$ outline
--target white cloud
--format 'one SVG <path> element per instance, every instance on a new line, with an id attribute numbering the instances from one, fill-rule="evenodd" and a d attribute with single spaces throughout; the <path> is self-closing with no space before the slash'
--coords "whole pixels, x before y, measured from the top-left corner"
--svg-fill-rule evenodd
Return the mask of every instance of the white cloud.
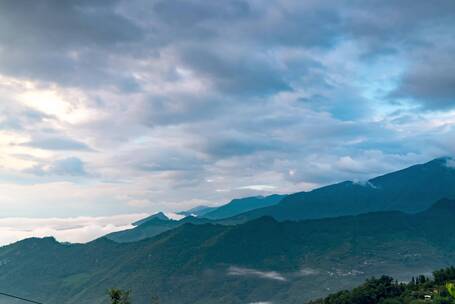
<path id="1" fill-rule="evenodd" d="M 366 187 L 377 189 L 377 186 L 373 184 L 373 183 L 367 180 L 354 180 L 353 183 L 361 186 Z"/>
<path id="2" fill-rule="evenodd" d="M 455 170 L 455 159 L 451 158 L 448 158 L 446 164 L 446 166 L 450 168 L 454 168 Z"/>
<path id="3" fill-rule="evenodd" d="M 272 191 L 276 189 L 276 187 L 275 186 L 267 185 L 246 185 L 248 186 L 244 186 L 237 188 L 239 189 L 243 189 L 259 191 Z"/>
<path id="4" fill-rule="evenodd" d="M 315 275 L 320 273 L 320 271 L 316 269 L 305 267 L 307 268 L 303 268 L 296 274 L 299 276 L 308 276 Z"/>
<path id="5" fill-rule="evenodd" d="M 180 220 L 184 218 L 186 216 L 175 213 L 171 212 L 164 212 L 164 213 L 169 219 L 176 220 Z"/>
<path id="6" fill-rule="evenodd" d="M 22 239 L 33 237 L 43 237 L 52 236 L 61 242 L 65 242 L 82 243 L 90 241 L 109 233 L 122 230 L 133 228 L 132 223 L 146 216 L 145 214 L 128 214 L 126 215 L 121 215 L 102 217 L 84 217 L 62 218 L 4 218 L 0 219 L 0 245 L 6 245 Z"/>
<path id="7" fill-rule="evenodd" d="M 245 268 L 232 266 L 228 268 L 228 275 L 235 276 L 247 276 L 273 280 L 280 281 L 287 281 L 287 280 L 283 275 L 278 272 L 272 271 L 262 271 L 249 268 Z"/>

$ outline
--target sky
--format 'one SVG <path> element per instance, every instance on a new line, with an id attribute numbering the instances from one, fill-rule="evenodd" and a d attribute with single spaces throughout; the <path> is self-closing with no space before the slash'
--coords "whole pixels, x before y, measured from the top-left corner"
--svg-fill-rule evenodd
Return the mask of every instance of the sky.
<path id="1" fill-rule="evenodd" d="M 4 236 L 0 243 L 7 243 L 27 236 L 52 234 L 65 241 L 85 241 L 108 232 L 125 228 L 134 220 L 157 211 L 175 212 L 199 205 L 218 205 L 237 197 L 297 192 L 344 180 L 361 180 L 435 158 L 455 155 L 455 4 L 453 0 L 338 1 L 316 0 L 230 0 L 222 1 L 182 0 L 141 0 L 71 1 L 44 0 L 40 1 L 0 1 L 0 229 Z"/>

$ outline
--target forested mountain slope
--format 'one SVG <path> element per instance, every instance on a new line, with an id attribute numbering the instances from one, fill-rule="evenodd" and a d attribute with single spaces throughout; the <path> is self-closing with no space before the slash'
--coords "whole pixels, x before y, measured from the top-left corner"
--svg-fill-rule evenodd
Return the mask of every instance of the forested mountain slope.
<path id="1" fill-rule="evenodd" d="M 146 304 L 153 294 L 159 295 L 163 303 L 244 303 L 263 301 L 271 301 L 279 303 L 297 303 L 324 295 L 332 291 L 351 287 L 372 275 L 389 274 L 405 279 L 414 274 L 427 272 L 443 266 L 455 263 L 455 201 L 441 200 L 427 211 L 412 215 L 396 212 L 382 212 L 353 216 L 297 222 L 281 222 L 265 217 L 238 226 L 227 226 L 208 224 L 187 224 L 161 234 L 154 238 L 132 243 L 120 244 L 103 238 L 87 244 L 69 245 L 60 244 L 51 238 L 25 240 L 12 245 L 0 248 L 0 290 L 41 300 L 47 303 L 101 303 L 105 298 L 105 290 L 113 286 L 132 290 L 135 304 Z"/>

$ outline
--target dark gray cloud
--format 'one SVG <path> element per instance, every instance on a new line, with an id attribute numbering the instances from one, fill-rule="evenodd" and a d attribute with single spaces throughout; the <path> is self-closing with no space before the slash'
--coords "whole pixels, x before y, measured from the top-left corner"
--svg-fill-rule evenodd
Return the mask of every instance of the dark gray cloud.
<path id="1" fill-rule="evenodd" d="M 115 75 L 109 71 L 113 58 L 117 54 L 128 50 L 129 45 L 143 38 L 143 32 L 136 24 L 116 12 L 117 1 L 103 1 L 103 3 L 95 3 L 88 1 L 61 1 L 48 0 L 37 2 L 29 2 L 5 1 L 0 4 L 0 72 L 11 75 L 53 82 L 68 85 L 77 85 L 89 86 L 109 83 L 120 86 L 132 82 L 130 75 Z"/>
<path id="2" fill-rule="evenodd" d="M 262 58 L 257 54 L 253 55 L 248 55 L 244 53 L 238 54 L 232 54 L 229 49 L 223 49 L 220 47 L 213 49 L 207 49 L 207 46 L 190 47 L 182 50 L 181 59 L 183 64 L 187 66 L 203 77 L 214 83 L 217 88 L 230 94 L 245 94 L 262 96 L 279 91 L 291 90 L 289 83 L 285 79 L 287 72 L 269 62 L 266 58 Z M 252 54 L 256 50 L 251 50 Z"/>
<path id="3" fill-rule="evenodd" d="M 150 150 L 142 151 L 142 155 L 138 154 L 138 158 L 132 162 L 134 166 L 141 170 L 151 172 L 191 172 L 195 173 L 201 169 L 205 163 L 203 160 L 190 153 L 186 152 L 169 150 L 165 152 L 162 148 L 159 154 L 155 155 L 150 155 Z"/>
<path id="4" fill-rule="evenodd" d="M 266 4 L 261 1 L 233 0 L 211 3 L 199 0 L 183 1 L 105 1 L 98 3 L 87 1 L 63 2 L 48 0 L 30 3 L 7 1 L 0 5 L 0 65 L 3 73 L 85 87 L 113 86 L 122 91 L 132 92 L 141 90 L 141 85 L 135 74 L 133 65 L 125 67 L 125 57 L 130 64 L 139 59 L 144 61 L 158 58 L 165 52 L 172 52 L 181 65 L 190 69 L 199 76 L 206 79 L 220 90 L 230 95 L 247 94 L 258 96 L 294 89 L 296 81 L 308 73 L 309 62 L 299 66 L 299 60 L 287 63 L 276 57 L 277 52 L 284 48 L 314 49 L 323 52 L 335 48 L 342 42 L 351 40 L 362 45 L 363 61 L 375 56 L 395 54 L 413 49 L 432 50 L 427 31 L 446 32 L 454 25 L 453 12 L 455 8 L 452 0 L 441 0 L 434 3 L 404 0 L 392 2 L 374 1 L 337 2 L 329 1 L 272 1 Z M 451 84 L 450 79 L 433 77 L 431 82 L 425 81 L 427 89 L 419 89 L 419 80 L 426 71 L 410 67 L 414 72 L 404 73 L 402 93 L 416 92 L 415 97 L 428 99 L 425 95 L 429 90 L 441 92 L 441 82 Z M 439 63 L 443 66 L 453 65 L 453 60 L 449 56 Z M 434 97 L 445 101 L 450 91 Z M 319 81 L 325 81 L 329 75 L 325 74 Z M 397 7 L 408 7 L 404 11 Z"/>
<path id="5" fill-rule="evenodd" d="M 12 1 L 6 1 L 1 4 L 2 17 L 1 22 L 2 26 L 1 39 L 22 48 L 29 47 L 45 47 L 63 49 L 73 46 L 82 46 L 89 47 L 106 45 L 112 47 L 140 38 L 141 32 L 132 22 L 115 11 L 115 6 L 118 1 L 104 1 L 100 4 L 89 1 L 77 1 L 65 2 L 53 0 L 44 1 L 27 3 Z"/>
<path id="6" fill-rule="evenodd" d="M 40 176 L 46 176 L 79 177 L 83 177 L 88 175 L 85 169 L 85 165 L 82 160 L 76 157 L 67 157 L 69 158 L 60 159 L 53 161 L 49 164 L 42 162 L 28 169 L 24 170 L 25 173 L 29 173 Z"/>
<path id="7" fill-rule="evenodd" d="M 53 162 L 47 171 L 48 174 L 62 175 L 75 176 L 83 176 L 87 175 L 84 164 L 79 158 L 75 157 L 69 157 L 69 158 L 57 160 Z"/>
<path id="8" fill-rule="evenodd" d="M 92 149 L 86 144 L 82 142 L 69 138 L 61 136 L 38 136 L 33 138 L 29 141 L 19 145 L 35 148 L 47 150 L 62 150 L 71 151 L 69 150 L 78 151 L 91 151 Z"/>
<path id="9" fill-rule="evenodd" d="M 0 106 L 0 130 L 18 131 L 27 129 L 31 126 L 35 127 L 37 124 L 42 123 L 46 119 L 51 120 L 55 118 L 51 115 L 49 115 L 25 106 L 17 104 L 10 100 L 8 100 L 3 102 L 5 103 Z"/>
<path id="10" fill-rule="evenodd" d="M 184 28 L 192 27 L 196 25 L 209 21 L 244 19 L 250 16 L 250 6 L 247 1 L 238 0 L 219 2 L 212 2 L 208 3 L 203 1 L 191 0 L 189 1 L 175 0 L 169 1 L 156 1 L 153 5 L 153 9 L 157 17 L 164 23 L 168 24 L 173 27 Z"/>
<path id="11" fill-rule="evenodd" d="M 252 136 L 252 133 L 248 136 L 237 134 L 224 135 L 223 133 L 217 133 L 217 138 L 207 138 L 203 152 L 216 158 L 216 159 L 221 158 L 236 156 L 248 155 L 258 153 L 263 153 L 282 150 L 286 144 L 283 142 L 269 138 L 257 136 Z"/>
<path id="12" fill-rule="evenodd" d="M 406 98 L 410 100 L 415 100 L 423 105 L 425 109 L 446 109 L 455 106 L 455 60 L 452 54 L 455 52 L 455 46 L 448 49 L 438 50 L 438 46 L 434 46 L 434 49 L 422 54 L 413 60 L 409 67 L 404 74 L 396 90 L 392 92 L 391 97 Z M 450 39 L 454 40 L 455 34 Z"/>
<path id="13" fill-rule="evenodd" d="M 193 123 L 198 121 L 209 120 L 219 113 L 229 108 L 229 100 L 223 100 L 221 96 L 211 95 L 205 96 L 202 94 L 197 96 L 186 94 L 175 93 L 173 96 L 159 95 L 153 95 L 149 96 L 138 105 L 135 109 L 136 115 L 141 122 L 148 126 L 171 125 L 175 125 Z"/>

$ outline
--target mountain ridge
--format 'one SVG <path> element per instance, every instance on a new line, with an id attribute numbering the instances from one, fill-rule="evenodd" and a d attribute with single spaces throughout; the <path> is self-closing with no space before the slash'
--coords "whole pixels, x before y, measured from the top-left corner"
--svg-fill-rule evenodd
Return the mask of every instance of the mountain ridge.
<path id="1" fill-rule="evenodd" d="M 233 199 L 228 203 L 217 208 L 201 216 L 209 219 L 216 220 L 228 218 L 245 212 L 259 208 L 270 206 L 277 204 L 283 199 L 286 195 L 273 194 L 268 196 L 259 196 L 247 197 L 239 199 Z"/>
<path id="2" fill-rule="evenodd" d="M 262 216 L 268 215 L 280 220 L 298 220 L 356 214 L 385 210 L 398 210 L 415 213 L 426 209 L 434 202 L 444 197 L 455 198 L 455 169 L 449 167 L 447 163 L 450 157 L 435 159 L 424 164 L 420 164 L 373 178 L 362 184 L 350 181 L 346 181 L 318 188 L 308 192 L 300 192 L 288 195 L 278 205 L 257 209 L 238 215 L 234 219 L 246 221 Z"/>
<path id="3" fill-rule="evenodd" d="M 281 222 L 269 217 L 262 217 L 243 224 L 228 226 L 208 223 L 199 225 L 188 223 L 150 238 L 131 243 L 118 243 L 102 238 L 86 244 L 63 245 L 51 238 L 26 240 L 0 248 L 0 259 L 2 263 L 0 275 L 0 287 L 8 292 L 23 294 L 23 290 L 28 291 L 25 295 L 54 304 L 65 302 L 69 304 L 104 303 L 105 289 L 113 287 L 132 289 L 134 303 L 146 304 L 154 293 L 165 303 L 175 304 L 204 303 L 243 303 L 271 301 L 281 303 L 298 303 L 325 295 L 328 288 L 334 290 L 351 287 L 368 277 L 384 273 L 409 277 L 414 274 L 433 269 L 455 262 L 455 200 L 444 200 L 443 207 L 449 207 L 450 212 L 435 214 L 429 211 L 442 205 L 438 202 L 424 213 L 412 214 L 396 211 L 385 211 L 331 218 Z M 444 223 L 444 234 L 440 230 L 440 223 Z"/>
<path id="4" fill-rule="evenodd" d="M 170 219 L 164 212 L 159 212 L 133 223 L 134 228 L 111 233 L 105 236 L 110 239 L 117 242 L 133 242 L 152 237 L 161 233 L 180 226 L 186 223 L 205 224 L 203 223 L 236 224 L 240 222 L 228 219 L 233 216 L 241 213 L 245 210 L 250 210 L 264 206 L 270 206 L 279 202 L 285 195 L 274 194 L 269 196 L 262 196 L 248 197 L 232 200 L 228 203 L 219 207 L 208 208 L 211 210 L 203 209 L 208 213 L 200 213 L 200 216 L 189 215 L 179 220 Z M 190 210 L 183 213 L 191 212 L 191 208 Z M 181 212 L 177 214 L 183 214 Z"/>
<path id="5" fill-rule="evenodd" d="M 289 220 L 302 220 L 352 215 L 378 211 L 397 210 L 408 212 L 417 213 L 426 209 L 434 202 L 444 197 L 455 198 L 455 170 L 446 164 L 453 158 L 445 157 L 435 159 L 426 163 L 413 166 L 373 178 L 363 183 L 346 181 L 318 188 L 308 192 L 299 192 L 287 195 L 272 195 L 264 197 L 248 197 L 240 199 L 235 199 L 199 217 L 190 216 L 180 220 L 158 221 L 155 217 L 159 216 L 159 213 L 139 221 L 140 225 L 133 229 L 112 233 L 107 237 L 119 242 L 130 242 L 152 237 L 167 230 L 173 229 L 187 222 L 198 223 L 214 223 L 228 225 L 234 225 L 252 220 L 264 216 L 271 216 L 280 221 Z M 246 212 L 238 213 L 244 207 L 253 209 Z M 265 203 L 270 205 L 266 207 L 258 207 Z M 239 214 L 231 216 L 234 212 Z M 148 221 L 148 225 L 142 226 Z M 211 218 L 210 214 L 215 214 Z"/>

